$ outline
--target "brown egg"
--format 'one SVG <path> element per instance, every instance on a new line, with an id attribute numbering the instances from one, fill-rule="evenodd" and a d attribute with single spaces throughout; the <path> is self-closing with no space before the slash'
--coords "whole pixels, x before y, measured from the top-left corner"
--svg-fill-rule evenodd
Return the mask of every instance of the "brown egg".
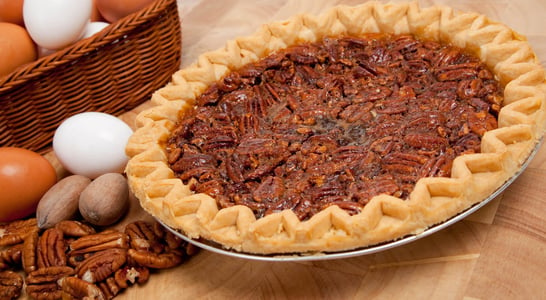
<path id="1" fill-rule="evenodd" d="M 24 25 L 23 14 L 23 0 L 0 0 L 0 22 L 5 22 L 17 24 L 22 26 Z"/>
<path id="2" fill-rule="evenodd" d="M 91 22 L 97 22 L 104 21 L 104 19 L 100 13 L 98 9 L 96 4 L 97 0 L 93 0 L 92 12 L 91 13 L 91 19 L 90 17 Z"/>
<path id="3" fill-rule="evenodd" d="M 0 147 L 0 222 L 7 222 L 27 217 L 35 213 L 38 204 L 42 196 L 57 182 L 57 178 L 55 170 L 48 160 L 42 156 L 32 151 L 26 149 L 13 147 Z"/>
<path id="4" fill-rule="evenodd" d="M 10 23 L 0 22 L 0 77 L 10 73 L 18 67 L 22 65 L 36 60 L 37 56 L 37 48 L 27 31 L 22 27 L 18 25 Z"/>
<path id="5" fill-rule="evenodd" d="M 107 21 L 111 23 L 116 21 L 151 4 L 155 0 L 96 0 L 96 4 L 98 9 L 100 13 L 105 19 Z"/>

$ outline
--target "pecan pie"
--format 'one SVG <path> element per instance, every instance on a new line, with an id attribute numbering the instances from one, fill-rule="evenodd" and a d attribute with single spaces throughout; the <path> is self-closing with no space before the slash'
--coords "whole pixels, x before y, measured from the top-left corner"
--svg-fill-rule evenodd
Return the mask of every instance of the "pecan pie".
<path id="1" fill-rule="evenodd" d="M 195 64 L 174 74 L 172 83 L 155 93 L 151 101 L 158 105 L 137 116 L 138 129 L 127 144 L 127 152 L 131 157 L 126 170 L 131 187 L 144 209 L 168 225 L 181 230 L 189 237 L 208 239 L 234 250 L 254 253 L 323 252 L 347 250 L 389 241 L 420 232 L 446 220 L 486 198 L 517 172 L 543 135 L 545 120 L 545 73 L 525 39 L 507 27 L 478 14 L 459 12 L 447 7 L 419 7 L 416 3 L 388 4 L 369 3 L 354 7 L 339 6 L 319 16 L 301 15 L 286 21 L 264 25 L 256 34 L 228 42 L 225 48 L 203 54 Z"/>

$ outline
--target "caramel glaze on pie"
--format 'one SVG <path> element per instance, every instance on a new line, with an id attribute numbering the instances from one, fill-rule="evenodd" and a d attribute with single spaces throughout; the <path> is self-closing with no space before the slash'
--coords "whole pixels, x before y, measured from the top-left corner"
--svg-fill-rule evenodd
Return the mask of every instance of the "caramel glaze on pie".
<path id="1" fill-rule="evenodd" d="M 300 220 L 306 220 L 331 205 L 336 205 L 352 214 L 359 213 L 369 200 L 376 195 L 385 194 L 407 199 L 418 179 L 423 177 L 450 176 L 453 159 L 461 154 L 480 153 L 480 140 L 485 132 L 497 128 L 497 116 L 502 100 L 502 90 L 492 74 L 478 58 L 465 54 L 459 48 L 430 41 L 422 42 L 409 35 L 371 34 L 360 38 L 350 37 L 326 38 L 318 43 L 297 45 L 278 52 L 229 74 L 206 90 L 197 100 L 197 105 L 175 129 L 167 147 L 170 165 L 180 179 L 198 193 L 205 193 L 217 199 L 220 209 L 240 204 L 251 208 L 257 218 L 287 209 L 293 210 Z"/>
<path id="2" fill-rule="evenodd" d="M 265 24 L 253 34 L 228 41 L 223 48 L 201 54 L 195 63 L 173 74 L 172 82 L 152 95 L 153 106 L 136 117 L 137 128 L 127 144 L 126 151 L 130 158 L 126 168 L 129 185 L 145 210 L 164 223 L 183 232 L 188 237 L 210 240 L 227 248 L 250 253 L 326 252 L 347 250 L 391 241 L 421 232 L 452 217 L 489 197 L 504 183 L 516 174 L 543 136 L 546 122 L 546 95 L 545 72 L 526 39 L 506 26 L 474 12 L 461 12 L 445 6 L 420 7 L 417 3 L 387 3 L 368 2 L 357 6 L 337 6 L 319 15 L 301 14 L 284 21 Z M 298 45 L 313 44 L 311 52 L 326 39 L 326 43 L 354 45 L 357 39 L 370 40 L 370 33 L 394 34 L 395 45 L 417 46 L 409 37 L 414 36 L 423 41 L 423 47 L 445 47 L 431 42 L 457 47 L 477 57 L 491 72 L 502 88 L 496 87 L 485 67 L 444 70 L 445 65 L 473 63 L 470 56 L 454 55 L 469 62 L 454 62 L 447 49 L 436 51 L 429 62 L 431 86 L 390 86 L 370 81 L 378 88 L 366 90 L 368 85 L 359 85 L 369 95 L 382 95 L 379 99 L 363 101 L 349 79 L 361 76 L 360 81 L 384 73 L 381 64 L 368 65 L 362 61 L 341 61 L 331 66 L 355 72 L 340 79 L 343 89 L 326 86 L 337 73 L 316 78 L 320 62 L 309 65 L 306 60 L 320 60 L 322 56 L 303 55 Z M 242 115 L 238 128 L 229 129 L 236 122 L 223 122 L 229 116 L 204 120 L 194 123 L 221 122 L 210 131 L 229 128 L 224 134 L 212 135 L 217 140 L 189 139 L 187 132 L 171 140 L 175 131 L 182 134 L 186 130 L 176 125 L 192 121 L 180 121 L 195 111 L 199 114 L 227 102 L 211 96 L 215 90 L 226 97 L 248 97 L 250 115 Z M 275 53 L 292 53 L 292 61 L 303 60 L 299 66 L 283 59 L 287 72 L 269 74 L 315 82 L 307 89 L 296 89 L 293 101 L 279 84 L 283 79 L 252 86 L 243 81 L 262 77 L 239 73 L 263 62 L 265 57 L 278 58 Z M 299 112 L 300 117 L 273 127 L 290 129 L 281 136 L 304 138 L 299 144 L 290 140 L 274 142 L 261 137 L 251 142 L 243 132 L 255 130 L 254 123 L 269 119 L 265 115 L 282 117 L 284 112 Z M 234 145 L 234 139 L 239 139 L 234 151 L 247 152 L 231 162 L 208 158 L 193 161 L 196 165 L 212 163 L 218 170 L 190 168 L 179 160 L 186 150 L 197 155 L 210 155 L 196 150 L 205 146 L 211 151 Z M 287 200 L 298 188 L 290 190 L 285 187 L 305 178 L 302 195 L 315 193 L 316 206 L 277 201 L 268 195 L 276 194 Z M 376 184 L 369 189 L 351 189 L 351 185 L 366 185 L 355 172 L 366 172 L 370 178 L 383 178 L 386 185 Z M 423 66 L 417 64 L 407 69 L 418 74 L 386 73 L 384 80 L 403 81 L 399 76 L 416 79 Z M 289 160 L 290 146 L 301 149 L 294 165 L 267 163 L 267 158 Z M 364 141 L 371 150 L 352 149 L 357 138 L 372 136 L 375 130 L 380 142 Z M 319 165 L 324 165 L 323 175 L 333 172 L 341 181 L 330 182 L 320 175 L 310 178 Z M 354 117 L 364 124 L 381 119 L 390 120 L 374 127 L 352 126 Z M 230 198 L 230 180 L 239 183 L 243 192 Z M 287 180 L 280 176 L 296 172 L 307 170 L 301 179 Z M 451 113 L 460 115 L 457 125 L 453 125 L 454 118 L 443 111 L 457 99 Z M 367 199 L 362 193 L 382 188 L 387 192 Z M 419 113 L 427 113 L 434 117 L 427 120 L 400 120 L 396 118 L 418 118 Z M 322 84 L 324 93 L 338 93 L 344 97 L 315 96 Z M 317 105 L 317 99 L 322 99 L 322 109 L 305 111 L 308 106 Z M 350 168 L 350 160 L 359 156 L 360 168 Z M 189 141 L 177 150 L 172 145 L 177 139 Z M 341 102 L 351 100 L 351 104 L 338 103 L 329 108 L 327 103 L 334 98 Z M 258 152 L 285 149 L 273 156 Z M 455 86 L 448 87 L 452 78 L 464 79 Z M 349 160 L 346 164 L 328 164 L 336 159 Z M 376 61 L 389 51 L 378 50 Z M 351 105 L 362 105 L 362 110 L 350 110 Z M 341 147 L 331 152 L 327 149 L 335 144 Z M 238 200 L 255 206 L 236 205 Z M 224 92 L 238 86 L 240 91 Z M 241 109 L 232 104 L 232 112 Z M 268 174 L 258 180 L 258 173 Z M 459 133 L 466 133 L 467 138 L 459 137 Z M 316 157 L 317 164 L 308 165 Z M 479 151 L 476 144 L 481 135 Z M 435 64 L 447 58 L 445 64 Z M 344 133 L 334 133 L 343 127 Z M 342 189 L 336 184 L 348 184 Z M 231 136 L 232 130 L 241 134 Z"/>

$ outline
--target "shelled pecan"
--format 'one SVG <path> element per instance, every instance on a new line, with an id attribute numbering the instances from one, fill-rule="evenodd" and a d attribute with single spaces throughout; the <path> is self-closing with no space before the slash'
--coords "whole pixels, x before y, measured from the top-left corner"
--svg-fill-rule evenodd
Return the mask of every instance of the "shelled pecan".
<path id="1" fill-rule="evenodd" d="M 100 282 L 116 272 L 120 267 L 124 265 L 127 260 L 127 250 L 123 249 L 114 248 L 97 252 L 86 259 L 76 267 L 76 275 L 80 278 L 88 282 L 94 283 L 95 282 Z"/>
<path id="2" fill-rule="evenodd" d="M 177 249 L 181 247 L 183 247 L 187 245 L 187 243 L 185 242 L 180 238 L 168 230 L 162 225 L 158 222 L 154 222 L 152 226 L 155 234 L 169 249 Z"/>
<path id="3" fill-rule="evenodd" d="M 98 287 L 101 291 L 106 299 L 112 299 L 116 296 L 121 292 L 122 292 L 123 288 L 119 286 L 114 277 L 110 277 L 105 280 L 97 284 Z"/>
<path id="4" fill-rule="evenodd" d="M 39 236 L 39 230 L 35 230 L 26 237 L 23 243 L 22 254 L 22 265 L 23 269 L 27 274 L 37 269 L 37 252 Z"/>
<path id="5" fill-rule="evenodd" d="M 141 250 L 147 250 L 151 251 L 155 253 L 159 253 L 163 251 L 164 246 L 160 241 L 161 235 L 158 235 L 151 224 L 147 222 L 141 221 L 137 221 L 127 225 L 125 229 L 126 234 L 130 237 L 130 244 L 132 249 Z"/>
<path id="6" fill-rule="evenodd" d="M 30 218 L 32 219 L 14 221 L 8 224 L 0 225 L 0 246 L 6 246 L 18 244 L 24 241 L 27 235 L 31 233 L 37 229 L 37 223 L 35 218 Z"/>
<path id="7" fill-rule="evenodd" d="M 125 265 L 125 266 L 117 270 L 114 274 L 107 278 L 99 282 L 94 283 L 102 292 L 106 300 L 107 299 L 112 299 L 113 298 L 124 290 L 135 284 L 143 284 L 147 282 L 150 276 L 150 272 L 148 268 L 140 266 L 131 266 Z"/>
<path id="8" fill-rule="evenodd" d="M 141 266 L 126 266 L 116 271 L 114 277 L 116 282 L 119 287 L 123 288 L 127 288 L 131 285 L 136 284 L 134 283 L 142 284 L 147 282 L 150 276 L 150 272 L 148 268 Z"/>
<path id="9" fill-rule="evenodd" d="M 4 270 L 7 269 L 12 268 L 21 264 L 21 260 L 22 254 L 23 244 L 18 244 L 6 248 L 0 251 L 0 270 Z"/>
<path id="10" fill-rule="evenodd" d="M 46 283 L 56 282 L 60 278 L 72 275 L 75 273 L 74 269 L 68 266 L 53 266 L 49 267 L 45 267 L 29 273 L 26 278 L 27 285 Z"/>
<path id="11" fill-rule="evenodd" d="M 108 231 L 110 232 L 105 232 L 86 235 L 81 237 L 74 241 L 70 243 L 69 247 L 70 249 L 70 255 L 78 255 L 87 253 L 91 253 L 108 249 L 116 248 L 125 249 L 129 248 L 127 235 L 125 233 L 116 231 Z"/>
<path id="12" fill-rule="evenodd" d="M 17 273 L 13 271 L 7 270 L 3 270 L 5 271 L 0 271 L 0 299 L 17 299 L 21 294 L 22 289 L 23 285 L 23 280 L 22 276 Z"/>
<path id="13" fill-rule="evenodd" d="M 61 287 L 62 293 L 62 299 L 79 299 L 98 300 L 102 300 L 106 299 L 104 295 L 100 289 L 94 284 L 81 279 L 76 277 L 64 277 L 59 280 L 57 284 Z"/>
<path id="14" fill-rule="evenodd" d="M 74 269 L 67 266 L 52 266 L 50 267 L 45 267 L 29 273 L 25 279 L 26 285 L 26 291 L 28 295 L 35 299 L 61 299 L 61 289 L 57 283 L 59 279 L 70 276 L 74 274 Z"/>
<path id="15" fill-rule="evenodd" d="M 95 229 L 88 225 L 78 221 L 70 220 L 63 220 L 55 225 L 55 227 L 62 232 L 64 236 L 80 237 L 96 233 Z"/>
<path id="16" fill-rule="evenodd" d="M 139 265 L 154 269 L 164 269 L 173 267 L 178 265 L 182 262 L 184 257 L 184 253 L 180 250 L 172 250 L 168 252 L 157 254 L 151 251 L 141 250 L 129 249 L 127 253 L 131 259 Z"/>
<path id="17" fill-rule="evenodd" d="M 66 266 L 67 259 L 66 254 L 67 246 L 62 232 L 55 228 L 49 228 L 43 232 L 38 240 L 37 251 L 37 264 L 38 268 L 48 267 L 53 266 Z"/>
<path id="18" fill-rule="evenodd" d="M 180 249 L 185 251 L 185 255 L 186 257 L 190 257 L 196 255 L 200 250 L 201 249 L 193 244 L 184 241 L 181 246 Z"/>
<path id="19" fill-rule="evenodd" d="M 70 266 L 75 268 L 80 264 L 86 259 L 93 255 L 93 253 L 92 253 L 73 254 L 69 252 L 67 260 L 67 264 Z"/>
<path id="20" fill-rule="evenodd" d="M 188 244 L 163 227 L 160 223 L 156 222 L 150 223 L 139 221 L 126 225 L 126 231 L 131 240 L 131 247 L 128 251 L 129 260 L 138 265 L 154 269 L 161 269 L 174 267 L 182 262 L 186 256 L 189 256 L 193 249 L 188 247 Z"/>

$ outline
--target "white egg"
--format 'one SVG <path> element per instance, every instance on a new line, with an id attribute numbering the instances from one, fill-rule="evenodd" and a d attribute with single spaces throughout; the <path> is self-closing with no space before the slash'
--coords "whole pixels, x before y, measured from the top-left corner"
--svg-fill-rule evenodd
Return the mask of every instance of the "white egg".
<path id="1" fill-rule="evenodd" d="M 67 46 L 76 41 L 81 37 L 87 25 L 90 21 L 92 10 L 93 0 L 25 0 L 23 3 L 23 15 L 25 26 L 33 40 L 40 46 L 47 49 L 57 50 Z"/>
<path id="2" fill-rule="evenodd" d="M 95 22 L 91 22 L 87 25 L 83 35 L 82 39 L 85 38 L 91 37 L 91 36 L 100 31 L 109 25 L 109 23 L 97 21 Z"/>
<path id="3" fill-rule="evenodd" d="M 95 112 L 84 112 L 73 116 L 63 121 L 54 134 L 53 143 L 53 149 L 57 157 L 65 169 L 74 174 L 82 175 L 91 178 L 95 178 L 106 173 L 123 172 L 128 159 L 125 153 L 125 147 L 128 140 L 132 133 L 132 129 L 125 123 L 114 116 L 105 113 Z"/>

